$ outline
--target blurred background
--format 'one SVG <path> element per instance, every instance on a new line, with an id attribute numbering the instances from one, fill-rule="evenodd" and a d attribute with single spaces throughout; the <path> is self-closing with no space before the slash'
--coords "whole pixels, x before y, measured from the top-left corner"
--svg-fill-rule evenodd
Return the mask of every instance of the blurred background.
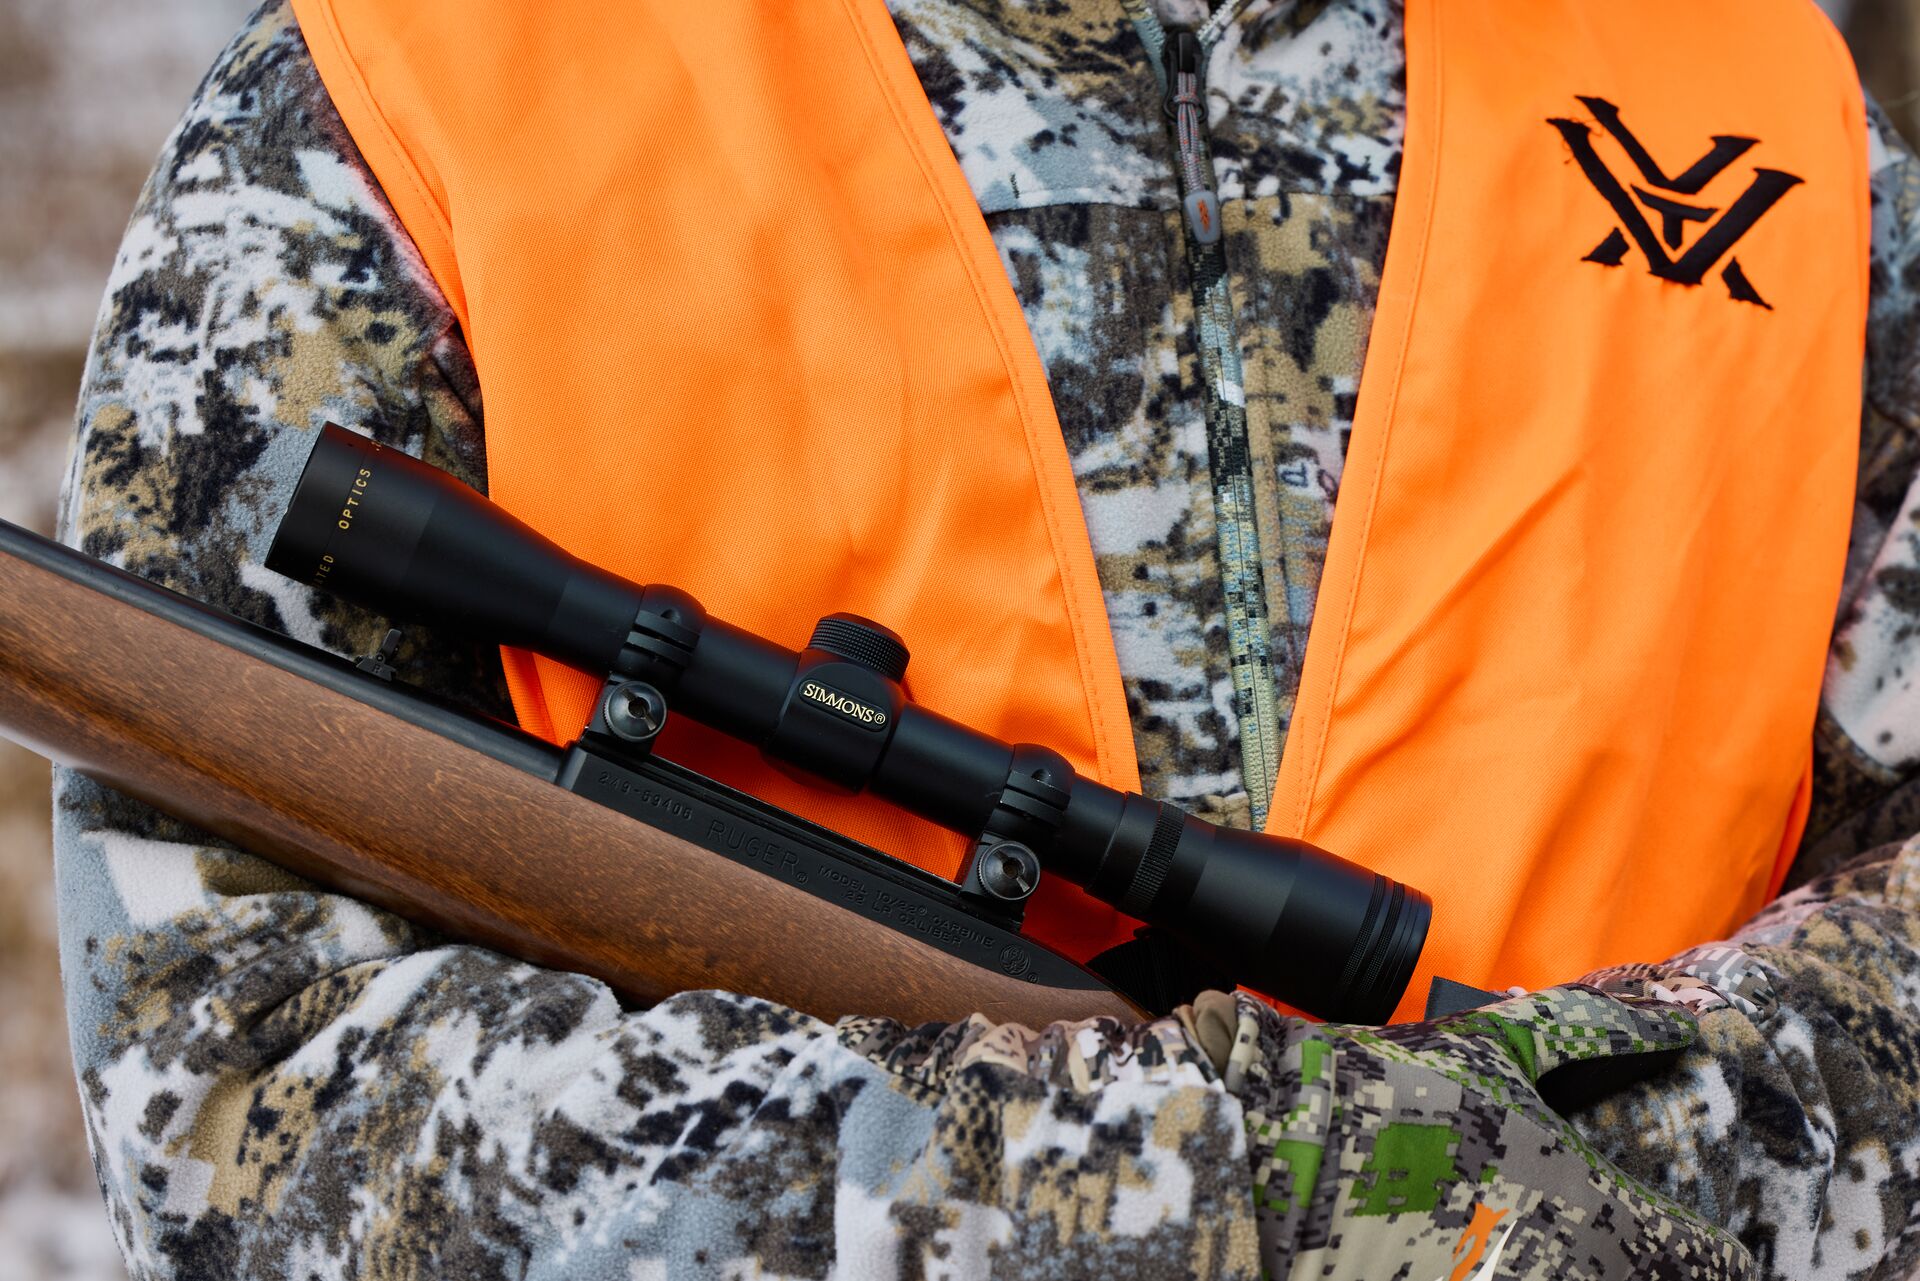
<path id="1" fill-rule="evenodd" d="M 88 335 L 121 231 L 150 163 L 205 67 L 252 6 L 251 0 L 0 0 L 0 518 L 50 532 Z M 37 758 L 0 741 L 0 1281 L 117 1281 L 124 1278 L 91 1174 L 67 1050 L 54 943 L 46 765 Z M 1825 6 L 1847 32 L 1866 83 L 1911 140 L 1920 134 L 1920 0 L 1828 0 Z"/>
<path id="2" fill-rule="evenodd" d="M 203 72 L 255 0 L 0 0 L 0 518 L 50 532 L 88 336 L 118 241 L 153 158 Z M 125 1281 L 89 1164 L 67 1043 L 55 952 L 46 762 L 0 740 L 0 1280 L 9 1281 Z"/>

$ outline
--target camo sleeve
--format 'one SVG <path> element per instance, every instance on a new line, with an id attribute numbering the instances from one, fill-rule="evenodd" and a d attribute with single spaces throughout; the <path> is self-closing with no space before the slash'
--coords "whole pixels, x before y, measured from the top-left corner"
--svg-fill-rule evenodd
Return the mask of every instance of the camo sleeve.
<path id="1" fill-rule="evenodd" d="M 1691 949 L 1660 965 L 1623 966 L 1591 974 L 1581 981 L 1613 994 L 1698 1003 L 1700 1039 L 1667 1071 L 1572 1111 L 1569 1119 L 1590 1143 L 1628 1173 L 1739 1237 L 1766 1276 L 1811 1281 L 1907 1276 L 1920 1265 L 1920 992 L 1920 838 L 1809 882 L 1773 903 L 1730 941 Z"/>
<path id="2" fill-rule="evenodd" d="M 1816 786 L 1808 829 L 1788 884 L 1808 882 L 1872 849 L 1920 833 L 1920 161 L 1881 111 L 1871 108 L 1872 256 L 1864 414 L 1854 520 L 1843 592 L 1825 680 L 1815 737 Z"/>

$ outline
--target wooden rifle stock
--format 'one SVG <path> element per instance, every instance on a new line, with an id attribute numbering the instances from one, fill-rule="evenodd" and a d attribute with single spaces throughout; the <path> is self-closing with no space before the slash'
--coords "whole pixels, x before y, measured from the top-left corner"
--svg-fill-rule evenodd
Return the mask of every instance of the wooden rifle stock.
<path id="1" fill-rule="evenodd" d="M 553 784 L 563 753 L 532 737 L 388 686 L 336 658 L 235 620 L 0 521 L 0 731 L 24 745 L 329 887 L 458 936 L 541 964 L 600 977 L 628 1000 L 647 1004 L 681 990 L 714 987 L 758 995 L 827 1019 L 858 1012 L 922 1023 L 972 1014 L 1032 1025 L 1102 1015 L 1138 1019 L 1141 1011 L 1082 970 L 1066 983 L 1032 981 L 980 964 Z"/>

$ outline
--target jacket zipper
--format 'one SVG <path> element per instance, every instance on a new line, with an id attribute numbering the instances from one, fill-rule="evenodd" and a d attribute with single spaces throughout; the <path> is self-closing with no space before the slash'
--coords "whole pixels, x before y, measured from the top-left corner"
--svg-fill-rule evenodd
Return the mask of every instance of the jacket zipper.
<path id="1" fill-rule="evenodd" d="M 1244 784 L 1249 795 L 1253 829 L 1263 829 L 1277 777 L 1281 745 L 1269 619 L 1256 517 L 1244 393 L 1215 176 L 1207 135 L 1204 70 L 1209 44 L 1192 30 L 1172 29 L 1165 31 L 1166 112 L 1172 120 L 1183 227 L 1198 333 L 1197 347 L 1205 389 L 1205 413 L 1233 691 Z"/>
<path id="2" fill-rule="evenodd" d="M 1165 52 L 1167 91 L 1165 108 L 1174 125 L 1178 173 L 1182 192 L 1187 236 L 1198 245 L 1211 245 L 1220 239 L 1218 202 L 1210 155 L 1207 148 L 1203 79 L 1204 51 L 1198 36 L 1189 30 L 1169 31 Z"/>

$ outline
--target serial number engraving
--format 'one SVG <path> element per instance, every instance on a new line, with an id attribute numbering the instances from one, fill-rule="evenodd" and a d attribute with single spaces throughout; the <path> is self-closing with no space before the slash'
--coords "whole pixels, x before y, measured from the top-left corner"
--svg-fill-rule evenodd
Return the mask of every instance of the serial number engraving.
<path id="1" fill-rule="evenodd" d="M 621 795 L 636 798 L 640 804 L 661 812 L 675 821 L 683 823 L 693 820 L 694 814 L 692 808 L 679 798 L 664 794 L 643 784 L 602 769 L 597 778 L 598 785 Z"/>

